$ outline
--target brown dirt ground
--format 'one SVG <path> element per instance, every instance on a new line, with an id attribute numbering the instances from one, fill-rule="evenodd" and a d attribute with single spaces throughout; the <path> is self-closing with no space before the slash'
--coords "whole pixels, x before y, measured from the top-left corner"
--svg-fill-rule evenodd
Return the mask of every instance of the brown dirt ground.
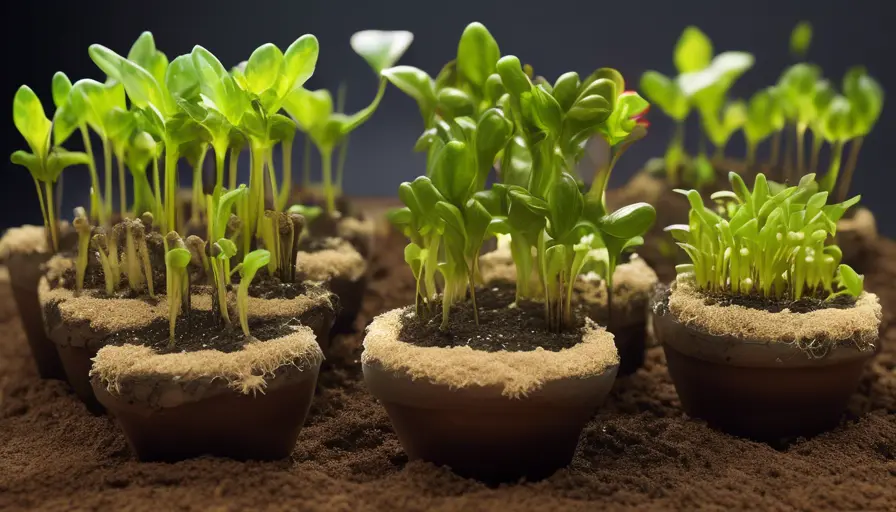
<path id="1" fill-rule="evenodd" d="M 896 503 L 896 324 L 886 330 L 884 351 L 869 366 L 840 428 L 822 435 L 775 446 L 727 436 L 683 415 L 660 348 L 650 348 L 644 369 L 617 382 L 610 399 L 586 428 L 573 464 L 542 482 L 491 488 L 426 463 L 408 461 L 381 406 L 365 391 L 359 367 L 360 334 L 348 335 L 337 340 L 338 351 L 322 373 L 312 411 L 290 460 L 271 463 L 241 463 L 223 459 L 203 458 L 172 464 L 135 462 L 123 437 L 110 418 L 91 416 L 63 383 L 38 379 L 17 319 L 0 315 L 0 510 L 77 510 L 248 509 L 335 510 L 409 510 L 636 509 L 893 510 Z M 399 250 L 404 243 L 397 234 L 378 244 L 371 284 L 358 325 L 363 325 L 376 313 L 411 302 L 414 287 Z M 896 309 L 896 241 L 882 241 L 866 281 L 868 288 L 882 295 L 888 318 Z M 7 312 L 8 291 L 0 295 L 0 312 Z"/>

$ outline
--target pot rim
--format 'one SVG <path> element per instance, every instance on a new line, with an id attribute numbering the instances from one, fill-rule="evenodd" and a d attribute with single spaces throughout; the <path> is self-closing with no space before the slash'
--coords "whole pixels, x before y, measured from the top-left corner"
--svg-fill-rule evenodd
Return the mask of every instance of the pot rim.
<path id="1" fill-rule="evenodd" d="M 785 311 L 774 313 L 737 305 L 725 306 L 703 303 L 690 275 L 679 275 L 671 287 L 667 308 L 654 307 L 655 327 L 658 339 L 687 355 L 711 362 L 736 366 L 759 367 L 794 367 L 821 366 L 868 357 L 873 354 L 881 317 L 881 307 L 875 293 L 863 292 L 854 307 L 846 309 L 827 308 L 805 313 Z M 676 326 L 685 329 L 690 336 L 670 335 L 669 330 L 676 330 Z"/>
<path id="2" fill-rule="evenodd" d="M 323 353 L 310 327 L 294 325 L 292 333 L 265 341 L 253 340 L 237 351 L 226 353 L 215 349 L 160 354 L 150 347 L 132 344 L 102 347 L 92 360 L 91 383 L 94 388 L 101 388 L 114 397 L 142 407 L 170 408 L 229 392 L 254 395 L 295 383 L 316 375 L 324 359 Z"/>
<path id="3" fill-rule="evenodd" d="M 506 351 L 486 352 L 465 346 L 451 347 L 419 347 L 398 339 L 403 315 L 414 314 L 406 308 L 397 308 L 377 316 L 367 328 L 361 360 L 365 368 L 374 368 L 413 380 L 422 379 L 430 383 L 456 390 L 471 388 L 494 388 L 502 397 L 517 398 L 528 396 L 550 383 L 569 379 L 580 380 L 617 373 L 619 358 L 611 333 L 587 318 L 582 342 L 570 348 L 557 351 L 547 351 L 541 348 L 531 351 Z"/>
<path id="4" fill-rule="evenodd" d="M 332 247 L 312 252 L 298 251 L 296 265 L 297 274 L 310 281 L 325 282 L 335 279 L 345 279 L 353 282 L 362 280 L 366 275 L 368 265 L 366 260 L 355 247 L 343 238 L 335 237 L 330 237 L 325 239 Z"/>

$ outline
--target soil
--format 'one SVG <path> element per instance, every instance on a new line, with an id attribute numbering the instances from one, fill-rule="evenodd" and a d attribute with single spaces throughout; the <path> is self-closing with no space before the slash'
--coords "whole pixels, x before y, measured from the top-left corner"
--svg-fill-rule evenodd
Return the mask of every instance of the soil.
<path id="1" fill-rule="evenodd" d="M 185 352 L 213 349 L 226 353 L 236 352 L 254 339 L 265 341 L 287 335 L 292 332 L 291 325 L 265 321 L 250 322 L 251 337 L 246 337 L 238 327 L 227 328 L 223 326 L 219 315 L 211 311 L 193 310 L 179 318 L 176 326 L 174 344 L 170 343 L 169 332 L 169 323 L 167 319 L 161 319 L 138 329 L 116 332 L 108 337 L 102 342 L 103 346 L 131 344 L 144 345 L 155 349 L 157 353 L 162 354 Z"/>
<path id="2" fill-rule="evenodd" d="M 415 315 L 403 323 L 399 336 L 400 340 L 417 346 L 446 348 L 464 346 L 487 352 L 508 351 L 532 351 L 538 348 L 556 352 L 573 346 L 583 341 L 580 329 L 570 329 L 566 332 L 556 333 L 548 330 L 544 314 L 544 304 L 522 301 L 515 307 L 508 307 L 515 299 L 515 286 L 502 283 L 491 287 L 477 289 L 476 296 L 479 314 L 479 325 L 476 324 L 472 301 L 468 300 L 457 303 L 451 307 L 447 330 L 440 329 L 442 317 L 440 304 L 436 304 L 434 314 L 427 318 Z M 577 316 L 578 328 L 583 325 L 582 316 Z M 410 306 L 406 311 L 413 312 L 414 307 Z"/>
<path id="3" fill-rule="evenodd" d="M 724 294 L 720 292 L 705 293 L 706 299 L 706 305 L 730 306 L 734 305 L 776 313 L 780 312 L 786 309 L 796 313 L 806 313 L 823 309 L 847 309 L 855 305 L 855 297 L 839 296 L 827 301 L 824 295 L 805 297 L 795 300 L 783 298 L 765 297 L 757 294 L 741 295 Z"/>
<path id="4" fill-rule="evenodd" d="M 246 463 L 207 457 L 172 464 L 138 463 L 110 417 L 90 415 L 63 382 L 38 380 L 19 322 L 0 320 L 0 510 L 78 510 L 238 509 L 365 510 L 600 510 L 631 509 L 892 510 L 896 491 L 896 325 L 885 329 L 883 351 L 869 364 L 840 427 L 819 436 L 773 445 L 727 436 L 685 416 L 670 379 L 661 347 L 648 349 L 645 366 L 629 377 L 618 379 L 606 403 L 586 427 L 572 465 L 540 483 L 489 487 L 428 463 L 408 462 L 383 408 L 365 390 L 358 360 L 363 332 L 339 337 L 322 371 L 311 412 L 290 459 L 271 463 Z M 377 313 L 412 303 L 415 283 L 403 260 L 404 238 L 397 234 L 377 242 L 370 285 L 357 326 L 363 326 Z M 886 321 L 896 312 L 896 241 L 880 240 L 874 265 L 866 273 L 866 288 L 881 295 Z"/>

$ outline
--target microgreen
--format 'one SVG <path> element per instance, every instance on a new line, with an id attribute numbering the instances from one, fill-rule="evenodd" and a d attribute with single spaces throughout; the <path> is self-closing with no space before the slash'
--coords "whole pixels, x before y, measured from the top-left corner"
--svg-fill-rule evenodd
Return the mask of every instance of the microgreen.
<path id="1" fill-rule="evenodd" d="M 176 320 L 182 311 L 189 311 L 190 282 L 187 267 L 192 258 L 190 251 L 184 247 L 183 242 L 175 232 L 171 232 L 166 238 L 171 248 L 166 252 L 165 257 L 167 284 L 167 297 L 169 312 L 169 326 L 170 346 L 174 343 Z"/>
<path id="2" fill-rule="evenodd" d="M 798 300 L 802 297 L 826 293 L 828 299 L 843 294 L 855 296 L 861 293 L 861 280 L 849 266 L 840 263 L 842 253 L 836 245 L 825 243 L 835 235 L 837 222 L 849 207 L 858 202 L 858 196 L 846 202 L 827 205 L 828 193 L 820 190 L 813 174 L 805 175 L 797 185 L 772 193 L 764 174 L 758 174 L 752 191 L 747 188 L 740 176 L 729 173 L 732 191 L 713 194 L 713 198 L 724 205 L 718 213 L 706 207 L 698 191 L 676 190 L 686 196 L 691 206 L 688 225 L 673 225 L 666 228 L 690 258 L 691 264 L 678 266 L 679 273 L 692 273 L 696 284 L 703 290 L 743 295 L 758 294 L 762 296 Z"/>
<path id="3" fill-rule="evenodd" d="M 81 206 L 75 209 L 73 225 L 78 235 L 78 248 L 76 262 L 76 293 L 80 293 L 83 289 L 84 279 L 88 263 L 89 254 L 88 253 L 90 247 L 92 228 L 87 217 L 86 212 Z"/>
<path id="4" fill-rule="evenodd" d="M 238 290 L 237 301 L 238 310 L 241 328 L 245 336 L 249 337 L 248 320 L 248 289 L 258 270 L 267 265 L 271 258 L 270 252 L 266 250 L 260 249 L 251 252 L 245 256 L 242 263 L 238 266 L 241 278 Z"/>
<path id="5" fill-rule="evenodd" d="M 649 105 L 638 94 L 625 91 L 623 78 L 615 69 L 601 68 L 582 80 L 575 72 L 563 74 L 552 84 L 541 78 L 534 80 L 516 56 L 500 56 L 497 45 L 481 24 L 470 24 L 462 37 L 457 61 L 435 80 L 409 67 L 393 68 L 384 73 L 394 84 L 417 99 L 427 127 L 414 149 L 428 151 L 427 174 L 398 187 L 404 208 L 390 212 L 389 220 L 411 239 L 404 256 L 417 281 L 416 311 L 421 317 L 433 314 L 433 299 L 441 293 L 442 327 L 447 327 L 451 305 L 469 296 L 475 312 L 478 257 L 486 237 L 507 235 L 517 272 L 516 300 L 544 300 L 546 320 L 551 330 L 558 331 L 571 326 L 573 284 L 584 268 L 592 268 L 598 258 L 611 291 L 612 275 L 623 251 L 638 245 L 655 218 L 655 209 L 643 203 L 608 213 L 603 197 L 609 175 L 619 155 L 646 132 L 639 119 Z M 587 195 L 577 179 L 568 172 L 582 156 L 584 143 L 593 136 L 604 138 L 611 149 L 611 160 L 598 173 Z M 500 160 L 500 182 L 486 190 L 487 177 L 495 163 Z"/>
<path id="6" fill-rule="evenodd" d="M 35 183 L 44 223 L 54 253 L 59 250 L 58 225 L 55 209 L 53 187 L 63 170 L 68 167 L 89 162 L 88 156 L 84 153 L 68 151 L 59 146 L 51 146 L 52 123 L 47 117 L 40 101 L 32 90 L 24 85 L 18 89 L 13 102 L 13 119 L 16 127 L 30 148 L 30 152 L 16 151 L 11 156 L 12 163 L 26 167 L 30 172 Z"/>
<path id="7" fill-rule="evenodd" d="M 375 97 L 368 106 L 351 115 L 344 114 L 335 110 L 331 93 L 323 89 L 310 91 L 302 87 L 293 87 L 284 99 L 283 108 L 295 121 L 299 128 L 314 143 L 321 157 L 322 174 L 326 213 L 335 214 L 336 185 L 341 186 L 340 180 L 334 180 L 332 161 L 334 149 L 346 143 L 348 135 L 366 122 L 376 110 L 385 92 L 386 78 L 379 78 L 383 70 L 394 65 L 407 49 L 413 39 L 413 34 L 405 31 L 388 31 L 366 30 L 354 34 L 351 39 L 351 45 L 354 51 L 368 63 L 379 79 L 379 86 Z"/>

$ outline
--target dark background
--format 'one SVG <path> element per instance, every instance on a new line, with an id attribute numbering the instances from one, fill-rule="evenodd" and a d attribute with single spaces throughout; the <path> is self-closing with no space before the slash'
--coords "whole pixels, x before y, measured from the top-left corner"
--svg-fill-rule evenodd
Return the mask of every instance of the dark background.
<path id="1" fill-rule="evenodd" d="M 893 19 L 888 1 L 844 1 L 762 0 L 734 2 L 714 0 L 597 1 L 465 0 L 434 2 L 415 0 L 331 0 L 267 2 L 259 1 L 197 0 L 134 2 L 120 0 L 7 2 L 4 7 L 3 120 L 2 155 L 26 147 L 11 121 L 11 104 L 17 86 L 28 83 L 50 107 L 50 81 L 55 70 L 65 71 L 73 81 L 85 77 L 104 79 L 87 55 L 88 45 L 97 41 L 124 55 L 142 30 L 153 31 L 159 48 L 172 58 L 202 43 L 229 67 L 247 58 L 253 49 L 268 41 L 284 48 L 302 33 L 313 33 L 320 39 L 321 53 L 316 73 L 306 87 L 335 89 L 343 79 L 348 83 L 348 111 L 364 107 L 375 93 L 376 80 L 364 61 L 351 51 L 348 40 L 353 32 L 364 29 L 406 29 L 415 33 L 415 41 L 401 63 L 417 66 L 434 75 L 455 53 L 458 39 L 466 23 L 480 20 L 492 31 L 504 54 L 515 54 L 551 80 L 570 69 L 585 74 L 600 66 L 617 67 L 634 87 L 643 71 L 651 68 L 673 75 L 672 48 L 683 27 L 693 23 L 713 39 L 716 51 L 741 50 L 753 52 L 757 63 L 733 88 L 732 95 L 740 98 L 776 81 L 781 71 L 792 62 L 788 52 L 789 32 L 798 20 L 808 19 L 816 29 L 809 57 L 838 85 L 844 72 L 853 64 L 864 64 L 892 95 L 896 89 L 896 36 L 891 35 Z M 423 156 L 410 151 L 422 127 L 415 102 L 390 86 L 377 114 L 351 137 L 345 189 L 349 195 L 393 196 L 399 183 L 423 173 Z M 896 109 L 888 99 L 878 125 L 865 142 L 852 188 L 876 214 L 881 232 L 896 237 L 896 203 L 892 196 L 896 180 L 891 152 L 896 124 Z M 0 191 L 0 229 L 26 222 L 39 223 L 41 219 L 32 181 L 26 170 L 7 163 Z M 613 179 L 616 185 L 626 181 L 649 157 L 662 156 L 671 126 L 658 109 L 650 114 L 651 133 L 623 157 Z M 86 199 L 87 169 L 82 167 L 66 171 L 65 218 Z M 736 133 L 728 149 L 730 155 L 743 156 L 743 137 Z M 80 142 L 74 137 L 67 146 L 76 150 Z M 295 162 L 300 162 L 301 143 L 297 143 Z M 692 116 L 691 134 L 696 133 L 696 118 Z"/>

